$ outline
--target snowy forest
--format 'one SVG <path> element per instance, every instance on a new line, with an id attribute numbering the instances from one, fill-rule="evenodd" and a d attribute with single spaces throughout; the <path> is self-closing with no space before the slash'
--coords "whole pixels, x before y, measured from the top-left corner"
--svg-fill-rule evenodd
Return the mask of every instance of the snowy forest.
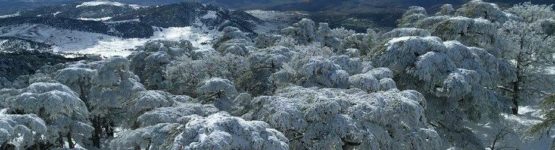
<path id="1" fill-rule="evenodd" d="M 103 39 L 129 34 L 144 36 L 117 43 L 129 49 L 128 53 L 97 55 L 64 54 L 58 57 L 36 56 L 38 60 L 47 57 L 52 60 L 47 63 L 31 63 L 31 58 L 15 58 L 9 61 L 28 61 L 18 69 L 2 69 L 16 64 L 0 60 L 0 86 L 0 150 L 90 149 L 135 150 L 327 150 L 339 149 L 352 150 L 544 150 L 555 148 L 553 127 L 555 123 L 555 13 L 553 5 L 522 3 L 509 7 L 501 7 L 493 3 L 474 0 L 461 5 L 446 4 L 433 11 L 419 6 L 411 6 L 398 20 L 395 29 L 370 28 L 364 33 L 340 27 L 335 28 L 324 22 L 316 22 L 308 18 L 299 18 L 282 26 L 262 20 L 276 14 L 265 12 L 235 13 L 205 5 L 199 6 L 211 11 L 196 11 L 201 17 L 164 17 L 192 20 L 189 30 L 174 30 L 149 29 L 152 24 L 110 27 L 110 18 L 99 21 L 109 25 L 100 33 L 91 34 Z M 32 26 L 27 22 L 15 25 L 6 22 L 9 16 L 0 21 L 0 36 L 19 36 L 14 30 L 37 29 L 32 36 L 41 35 L 47 29 L 58 34 L 83 34 L 96 31 L 97 26 L 78 31 L 56 27 L 52 21 L 45 25 Z M 41 53 L 51 48 L 21 36 L 16 39 L 0 41 L 3 52 L 0 57 L 22 53 Z M 243 25 L 252 22 L 240 22 L 242 17 L 256 20 L 257 28 Z M 128 30 L 146 26 L 149 33 L 145 34 Z M 46 37 L 43 43 L 56 43 L 57 38 Z M 190 38 L 172 38 L 171 34 L 181 33 Z M 134 15 L 122 15 L 118 17 L 133 21 Z M 157 13 L 144 10 L 146 18 Z M 13 76 L 5 75 L 14 72 L 26 72 Z M 34 50 L 8 50 L 15 47 Z M 209 34 L 213 36 L 190 36 L 195 34 Z M 209 24 L 217 24 L 215 28 L 205 27 Z M 173 22 L 164 22 L 170 29 Z M 37 70 L 26 70 L 21 67 L 31 67 Z M 150 36 L 166 38 L 144 39 Z M 60 20 L 61 25 L 71 22 Z M 83 27 L 76 23 L 75 28 Z"/>

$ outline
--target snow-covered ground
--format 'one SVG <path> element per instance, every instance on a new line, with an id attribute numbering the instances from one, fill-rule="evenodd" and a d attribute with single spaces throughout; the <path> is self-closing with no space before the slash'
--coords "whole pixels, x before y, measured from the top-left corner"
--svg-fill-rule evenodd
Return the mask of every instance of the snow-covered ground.
<path id="1" fill-rule="evenodd" d="M 0 15 L 0 19 L 4 18 L 15 17 L 20 16 L 20 14 L 18 11 L 17 13 L 5 15 Z"/>
<path id="2" fill-rule="evenodd" d="M 91 21 L 106 21 L 111 19 L 113 17 L 103 17 L 101 18 L 78 18 L 78 20 Z"/>
<path id="3" fill-rule="evenodd" d="M 534 150 L 549 150 L 551 146 L 552 142 L 555 137 L 553 134 L 542 133 L 538 135 L 529 134 L 529 129 L 534 125 L 541 122 L 542 116 L 537 105 L 533 106 L 525 106 L 519 107 L 519 115 L 505 114 L 501 114 L 498 122 L 494 122 L 486 121 L 477 123 L 467 122 L 466 127 L 472 131 L 482 140 L 486 147 L 491 150 L 492 145 L 496 149 L 511 149 Z M 553 127 L 549 133 L 553 133 Z M 494 145 L 494 141 L 496 141 Z"/>
<path id="4" fill-rule="evenodd" d="M 126 4 L 118 2 L 104 1 L 91 1 L 87 2 L 84 2 L 76 6 L 76 8 L 85 7 L 91 7 L 95 6 L 108 5 L 120 7 L 129 6 L 135 9 L 138 9 L 142 7 L 142 6 L 134 4 Z"/>
<path id="5" fill-rule="evenodd" d="M 130 38 L 128 39 L 112 36 L 96 33 L 85 32 L 54 28 L 46 25 L 26 24 L 28 25 L 23 25 L 0 27 L 0 37 L 16 37 L 52 45 L 54 52 L 70 54 L 89 54 L 100 55 L 105 57 L 118 56 L 126 56 L 130 55 L 135 47 L 140 46 L 150 40 L 169 40 L 174 41 L 183 40 L 187 40 L 191 41 L 193 45 L 201 50 L 208 50 L 212 49 L 211 42 L 215 37 L 217 31 L 212 31 L 191 27 L 182 27 L 160 28 L 156 31 L 152 37 L 148 38 Z"/>
<path id="6" fill-rule="evenodd" d="M 206 15 L 202 16 L 201 19 L 215 19 L 219 16 L 217 16 L 217 12 L 215 11 L 208 11 Z"/>
<path id="7" fill-rule="evenodd" d="M 555 66 L 551 67 L 547 67 L 549 68 L 546 70 L 548 74 L 552 74 L 555 75 Z"/>

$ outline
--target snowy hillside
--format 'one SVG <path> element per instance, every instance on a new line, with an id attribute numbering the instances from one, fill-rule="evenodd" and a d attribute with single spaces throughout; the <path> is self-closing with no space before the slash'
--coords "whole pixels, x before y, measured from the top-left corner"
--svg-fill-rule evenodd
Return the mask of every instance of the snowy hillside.
<path id="1" fill-rule="evenodd" d="M 135 9 L 140 9 L 138 8 L 144 7 L 139 5 L 133 4 L 126 4 L 118 2 L 104 1 L 90 1 L 88 2 L 84 2 L 76 6 L 76 8 L 85 7 L 90 7 L 106 5 L 122 7 L 127 6 L 131 7 Z"/>
<path id="2" fill-rule="evenodd" d="M 316 13 L 310 12 L 263 10 L 233 10 L 206 4 L 190 2 L 156 6 L 137 6 L 114 1 L 87 1 L 64 5 L 39 8 L 0 18 L 0 150 L 24 149 L 157 150 L 213 150 L 329 150 L 546 150 L 555 148 L 555 75 L 552 70 L 555 65 L 555 12 L 552 5 L 538 5 L 526 3 L 505 7 L 479 0 L 466 1 L 450 0 L 454 5 L 431 1 L 423 1 L 407 3 L 437 6 L 437 10 L 418 6 L 410 7 L 396 19 L 396 28 L 371 27 L 363 20 L 352 18 L 349 27 L 335 27 L 327 21 L 343 20 L 344 14 L 337 14 L 354 5 L 386 5 L 386 0 L 370 4 L 366 1 L 315 0 L 298 3 L 283 2 L 279 7 L 300 7 L 319 10 L 329 8 L 334 10 Z M 401 0 L 394 0 L 390 6 L 398 6 Z"/>
<path id="3" fill-rule="evenodd" d="M 129 56 L 135 47 L 144 45 L 147 41 L 156 40 L 166 40 L 173 41 L 186 40 L 193 41 L 193 46 L 205 49 L 211 49 L 210 44 L 217 32 L 190 27 L 183 27 L 161 28 L 155 32 L 153 36 L 149 38 L 129 38 L 129 39 L 95 33 L 61 29 L 56 28 L 44 25 L 35 25 L 27 24 L 24 25 L 0 27 L 0 37 L 13 37 L 30 40 L 37 42 L 48 44 L 53 46 L 53 52 L 59 53 L 80 54 L 91 54 L 100 55 L 105 57 L 118 56 Z"/>

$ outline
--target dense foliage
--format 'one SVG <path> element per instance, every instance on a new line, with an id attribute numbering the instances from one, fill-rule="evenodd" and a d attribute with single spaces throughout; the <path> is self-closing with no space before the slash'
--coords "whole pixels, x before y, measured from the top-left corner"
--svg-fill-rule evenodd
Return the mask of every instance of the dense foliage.
<path id="1" fill-rule="evenodd" d="M 257 19 L 240 12 L 220 10 L 211 6 L 179 4 L 140 10 L 147 25 L 158 25 L 163 27 L 193 25 L 199 14 L 205 15 L 214 11 L 218 17 L 201 21 L 201 23 L 215 23 L 221 31 L 217 39 L 211 42 L 211 47 L 194 47 L 191 41 L 182 40 L 176 41 L 152 40 L 137 48 L 127 57 L 117 57 L 71 61 L 56 57 L 50 58 L 54 64 L 35 69 L 18 78 L 0 79 L 0 149 L 177 149 L 393 149 L 429 150 L 452 149 L 521 148 L 524 144 L 524 136 L 521 129 L 502 118 L 511 114 L 519 115 L 519 103 L 533 104 L 553 91 L 552 76 L 544 71 L 554 65 L 553 49 L 555 24 L 552 6 L 524 3 L 505 10 L 494 4 L 474 0 L 456 9 L 451 5 L 443 5 L 437 13 L 428 13 L 424 7 L 411 7 L 399 20 L 399 28 L 388 31 L 369 30 L 361 33 L 342 28 L 331 28 L 329 24 L 305 19 L 277 31 L 253 34 L 254 23 L 241 21 Z M 543 102 L 547 119 L 532 130 L 542 131 L 553 126 L 553 96 Z M 473 128 L 485 122 L 496 135 Z M 135 19 L 136 15 L 127 14 L 118 19 Z M 186 9 L 185 15 L 174 15 L 182 9 Z M 20 53 L 5 53 L 10 57 Z"/>

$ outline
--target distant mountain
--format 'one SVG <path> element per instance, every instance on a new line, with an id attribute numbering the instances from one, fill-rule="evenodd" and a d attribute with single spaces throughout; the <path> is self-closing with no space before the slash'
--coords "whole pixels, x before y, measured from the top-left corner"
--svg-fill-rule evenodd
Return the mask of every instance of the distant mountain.
<path id="1" fill-rule="evenodd" d="M 212 35 L 202 35 L 195 37 L 196 34 L 209 34 L 228 26 L 238 27 L 243 31 L 252 33 L 263 21 L 245 12 L 230 10 L 216 6 L 190 2 L 153 6 L 148 6 L 105 1 L 97 2 L 77 2 L 60 5 L 42 7 L 26 11 L 21 11 L 17 15 L 0 17 L 0 51 L 16 51 L 20 49 L 41 51 L 77 53 L 81 51 L 88 51 L 87 54 L 118 55 L 122 53 L 129 53 L 129 50 L 151 39 L 166 39 L 185 38 L 198 40 L 193 42 L 196 46 L 203 46 L 202 43 L 206 43 L 205 39 L 196 39 L 199 37 Z M 196 33 L 187 33 L 194 30 Z"/>
<path id="2" fill-rule="evenodd" d="M 204 26 L 221 29 L 226 26 L 235 26 L 247 31 L 252 31 L 256 25 L 260 20 L 242 11 L 234 11 L 214 6 L 191 2 L 178 3 L 166 5 L 154 6 L 149 6 L 106 1 L 92 1 L 88 2 L 75 2 L 61 5 L 41 7 L 32 10 L 19 12 L 16 17 L 0 18 L 0 26 L 4 26 L 18 24 L 43 24 L 65 29 L 99 33 L 123 37 L 147 37 L 152 36 L 152 31 L 151 26 L 162 27 L 178 27 L 191 26 L 197 23 Z"/>
<path id="3" fill-rule="evenodd" d="M 15 13 L 19 11 L 30 10 L 36 8 L 45 6 L 58 5 L 70 2 L 72 0 L 0 0 L 0 15 Z"/>

